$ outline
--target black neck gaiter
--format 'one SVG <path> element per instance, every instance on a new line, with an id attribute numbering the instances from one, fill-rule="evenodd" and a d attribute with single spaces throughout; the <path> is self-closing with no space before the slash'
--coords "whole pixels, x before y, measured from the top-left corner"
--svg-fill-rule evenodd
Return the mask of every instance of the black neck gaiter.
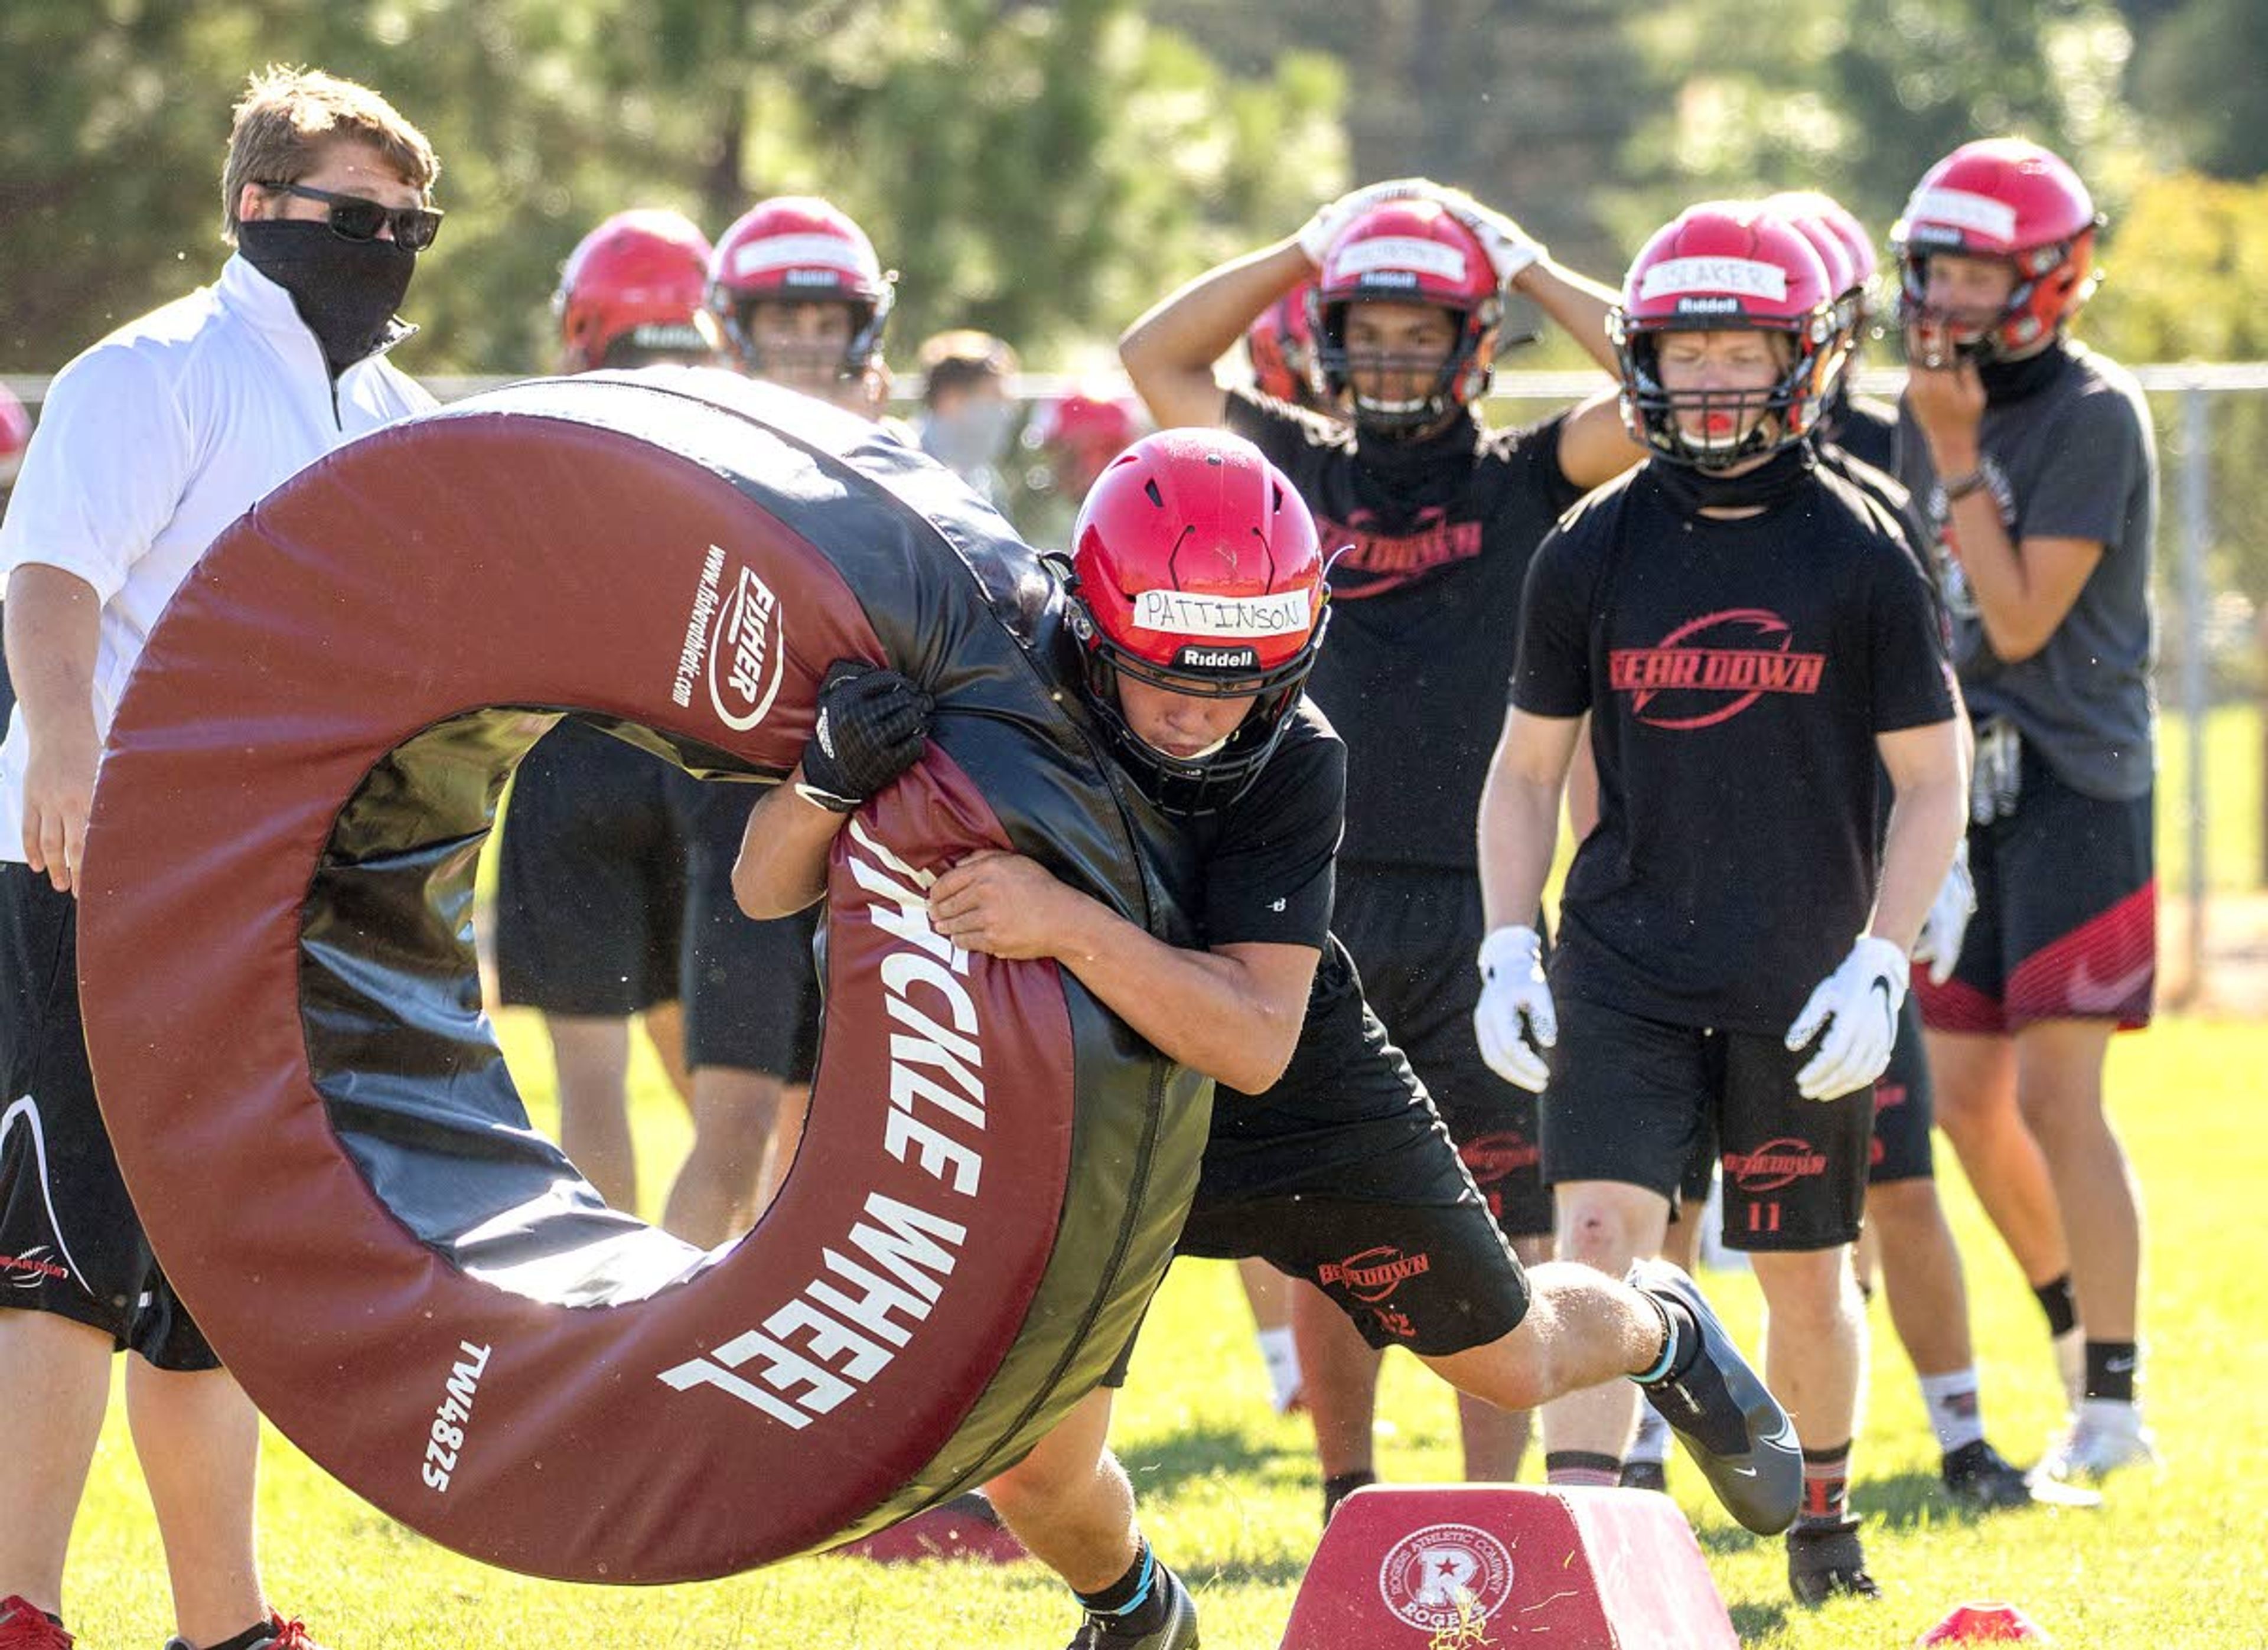
<path id="1" fill-rule="evenodd" d="M 1692 515 L 1709 508 L 1749 508 L 1776 505 L 1800 493 L 1815 477 L 1814 454 L 1808 442 L 1800 442 L 1783 450 L 1753 470 L 1728 477 L 1656 457 L 1646 465 L 1646 473 L 1682 514 Z"/>
<path id="2" fill-rule="evenodd" d="M 289 293 L 300 317 L 318 342 L 333 379 L 373 353 L 388 339 L 390 325 L 415 271 L 416 255 L 392 240 L 350 241 L 335 233 L 326 223 L 300 220 L 265 220 L 242 223 L 238 229 L 239 247 L 247 262 Z"/>
<path id="3" fill-rule="evenodd" d="M 2036 354 L 2021 358 L 2001 358 L 1981 363 L 1977 370 L 1990 405 L 2000 405 L 2029 398 L 2052 382 L 2068 362 L 2068 352 L 2059 340 Z"/>

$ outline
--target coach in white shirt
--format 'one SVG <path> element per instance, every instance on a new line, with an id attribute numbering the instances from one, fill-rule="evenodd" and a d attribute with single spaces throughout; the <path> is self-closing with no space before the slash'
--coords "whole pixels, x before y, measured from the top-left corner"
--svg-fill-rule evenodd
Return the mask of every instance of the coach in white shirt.
<path id="1" fill-rule="evenodd" d="M 273 70 L 254 78 L 236 113 L 223 181 L 227 237 L 236 247 L 216 283 L 122 328 L 76 358 L 53 382 L 0 534 L 7 661 L 19 699 L 0 753 L 0 1411 L 39 1418 L 16 1431 L 0 1486 L 0 1650 L 59 1650 L 66 1546 L 105 1411 L 114 1351 L 130 1351 L 127 1382 L 134 1438 L 164 1542 L 179 1637 L 167 1650 L 315 1650 L 302 1627 L 271 1610 L 259 1580 L 252 1523 L 259 1420 L 166 1285 L 144 1240 L 97 1112 L 77 1007 L 74 888 L 103 740 L 131 668 L 167 600 L 214 538 L 258 498 L 338 445 L 434 403 L 382 356 L 410 331 L 394 313 L 440 217 L 428 203 L 438 166 L 427 139 L 373 91 L 313 71 Z"/>

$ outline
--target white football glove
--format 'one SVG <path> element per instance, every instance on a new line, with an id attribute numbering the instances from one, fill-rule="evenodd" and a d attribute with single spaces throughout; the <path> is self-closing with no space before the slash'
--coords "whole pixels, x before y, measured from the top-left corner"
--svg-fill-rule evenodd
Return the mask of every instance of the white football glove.
<path id="1" fill-rule="evenodd" d="M 1534 928 L 1516 925 L 1497 928 L 1488 935 L 1477 956 L 1484 985 L 1473 1015 L 1476 1038 L 1486 1063 L 1499 1077 L 1534 1094 L 1546 1086 L 1550 1071 L 1543 1052 L 1557 1044 L 1556 1011 L 1542 965 L 1540 936 Z"/>
<path id="2" fill-rule="evenodd" d="M 1382 180 L 1351 191 L 1319 208 L 1297 233 L 1298 243 L 1309 261 L 1320 269 L 1331 244 L 1356 217 L 1386 201 L 1412 198 L 1440 198 L 1441 188 L 1423 176 Z"/>
<path id="3" fill-rule="evenodd" d="M 1508 286 L 1518 276 L 1547 255 L 1547 250 L 1513 219 L 1461 190 L 1445 188 L 1438 196 L 1449 212 L 1475 234 L 1487 254 L 1499 284 Z"/>
<path id="4" fill-rule="evenodd" d="M 1928 963 L 1927 976 L 1933 985 L 1945 985 L 1952 976 L 1960 954 L 1970 918 L 1976 908 L 1975 888 L 1969 865 L 1966 838 L 1959 843 L 1947 876 L 1926 916 L 1911 954 L 1914 961 Z"/>
<path id="5" fill-rule="evenodd" d="M 1839 1098 L 1874 1080 L 1888 1065 L 1910 976 L 1908 954 L 1888 939 L 1863 934 L 1837 969 L 1816 987 L 1785 1036 L 1786 1048 L 1798 1052 L 1819 1036 L 1818 1050 L 1796 1075 L 1798 1090 L 1805 1098 L 1824 1101 Z"/>

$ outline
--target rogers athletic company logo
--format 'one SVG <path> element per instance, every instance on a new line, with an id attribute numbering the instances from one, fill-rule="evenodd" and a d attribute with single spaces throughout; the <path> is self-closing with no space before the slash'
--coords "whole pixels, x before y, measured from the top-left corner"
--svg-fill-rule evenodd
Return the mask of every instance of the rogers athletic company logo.
<path id="1" fill-rule="evenodd" d="M 1649 726 L 1673 731 L 1689 731 L 1723 724 L 1771 694 L 1808 696 L 1818 692 L 1824 674 L 1824 654 L 1793 651 L 1792 626 L 1777 614 L 1764 608 L 1735 608 L 1705 615 L 1675 628 L 1655 646 L 1609 650 L 1610 689 L 1630 695 L 1632 716 Z M 1675 696 L 1664 710 L 1649 710 L 1666 695 Z"/>
<path id="2" fill-rule="evenodd" d="M 1800 1179 L 1820 1176 L 1827 1171 L 1828 1159 L 1808 1141 L 1793 1137 L 1771 1140 L 1748 1153 L 1728 1152 L 1722 1156 L 1722 1168 L 1737 1190 L 1750 1194 L 1781 1190 Z"/>
<path id="3" fill-rule="evenodd" d="M 1403 1280 L 1431 1271 L 1431 1256 L 1424 1251 L 1412 1256 L 1395 1246 L 1384 1245 L 1363 1251 L 1340 1263 L 1322 1264 L 1316 1272 L 1320 1285 L 1341 1284 L 1355 1299 L 1373 1305 L 1388 1298 Z"/>
<path id="4" fill-rule="evenodd" d="M 681 707 L 689 707 L 696 681 L 705 680 L 711 704 L 722 722 L 735 732 L 746 732 L 760 725 L 772 706 L 784 674 L 783 608 L 771 589 L 752 568 L 739 564 L 726 586 L 727 554 L 712 543 L 704 558 L 700 582 L 678 659 L 671 699 Z"/>
<path id="5" fill-rule="evenodd" d="M 1515 1580 L 1512 1555 L 1502 1542 L 1484 1529 L 1465 1523 L 1445 1523 L 1424 1527 L 1408 1535 L 1389 1550 L 1379 1568 L 1379 1595 L 1388 1609 L 1406 1625 L 1430 1633 L 1461 1632 L 1469 1635 L 1500 1613 L 1509 1602 Z M 1485 1639 L 1467 1637 L 1463 1642 L 1487 1643 Z"/>

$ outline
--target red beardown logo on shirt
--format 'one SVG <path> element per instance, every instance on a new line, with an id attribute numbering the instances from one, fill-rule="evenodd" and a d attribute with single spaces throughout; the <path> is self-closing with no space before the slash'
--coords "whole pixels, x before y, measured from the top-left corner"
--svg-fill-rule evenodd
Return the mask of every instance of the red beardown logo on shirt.
<path id="1" fill-rule="evenodd" d="M 1616 649 L 1609 652 L 1610 688 L 1631 695 L 1632 715 L 1649 726 L 1673 730 L 1697 729 L 1724 723 L 1770 694 L 1812 695 L 1819 690 L 1824 669 L 1824 654 L 1793 652 L 1792 627 L 1774 612 L 1755 608 L 1714 612 L 1680 625 L 1654 647 Z M 1648 711 L 1667 695 L 1669 703 L 1660 710 Z"/>
<path id="2" fill-rule="evenodd" d="M 1451 521 L 1443 508 L 1437 506 L 1419 511 L 1410 532 L 1396 534 L 1373 531 L 1374 514 L 1357 510 L 1344 524 L 1319 516 L 1316 520 L 1319 541 L 1325 544 L 1348 546 L 1333 564 L 1333 597 L 1340 600 L 1359 599 L 1393 589 L 1442 567 L 1476 557 L 1483 550 L 1483 529 L 1479 521 Z"/>
<path id="3" fill-rule="evenodd" d="M 1517 1171 L 1536 1166 L 1540 1161 L 1540 1148 L 1518 1131 L 1506 1131 L 1476 1136 L 1462 1143 L 1459 1154 L 1476 1181 L 1484 1184 L 1499 1180 Z"/>
<path id="4" fill-rule="evenodd" d="M 1748 1153 L 1727 1152 L 1722 1157 L 1722 1167 L 1737 1190 L 1749 1194 L 1781 1190 L 1800 1179 L 1824 1175 L 1828 1165 L 1828 1157 L 1815 1150 L 1808 1141 L 1793 1138 L 1772 1139 Z"/>
<path id="5" fill-rule="evenodd" d="M 1384 1300 L 1393 1293 L 1403 1280 L 1431 1271 L 1430 1254 L 1421 1252 L 1412 1256 L 1395 1246 L 1382 1245 L 1359 1253 L 1340 1263 L 1322 1264 L 1316 1274 L 1321 1285 L 1340 1284 L 1358 1300 L 1373 1304 Z"/>

